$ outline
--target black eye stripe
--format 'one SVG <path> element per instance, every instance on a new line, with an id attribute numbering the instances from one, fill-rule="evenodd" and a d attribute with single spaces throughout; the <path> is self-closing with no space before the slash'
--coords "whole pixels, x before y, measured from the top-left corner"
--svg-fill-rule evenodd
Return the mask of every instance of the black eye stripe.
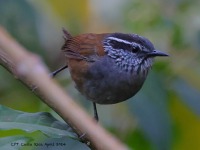
<path id="1" fill-rule="evenodd" d="M 129 49 L 133 46 L 130 44 L 129 44 L 117 41 L 113 40 L 110 40 L 110 45 L 115 49 Z"/>

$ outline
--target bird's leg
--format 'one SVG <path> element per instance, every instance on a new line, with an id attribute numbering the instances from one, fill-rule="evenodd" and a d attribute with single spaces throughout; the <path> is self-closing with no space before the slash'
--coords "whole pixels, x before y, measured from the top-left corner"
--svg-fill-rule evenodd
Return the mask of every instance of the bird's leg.
<path id="1" fill-rule="evenodd" d="M 99 119 L 97 111 L 96 104 L 95 102 L 91 102 L 93 103 L 94 115 L 94 119 L 98 122 Z M 79 139 L 82 141 L 84 138 L 86 134 L 87 133 L 83 133 L 83 134 L 79 136 Z"/>
<path id="2" fill-rule="evenodd" d="M 95 102 L 91 102 L 93 103 L 94 114 L 94 118 L 98 123 L 98 119 L 99 120 L 97 111 L 96 104 Z M 84 137 L 85 139 L 86 133 L 82 133 L 79 137 L 80 141 L 83 141 Z"/>
<path id="3" fill-rule="evenodd" d="M 60 72 L 65 69 L 69 67 L 66 65 L 62 67 L 57 70 L 56 70 L 48 75 L 51 75 L 49 76 L 53 78 L 54 77 Z M 97 103 L 93 102 L 94 116 L 95 120 L 98 122 L 99 119 L 97 109 L 96 104 Z M 78 137 L 81 139 L 86 135 L 86 134 L 87 133 L 84 133 Z"/>
<path id="4" fill-rule="evenodd" d="M 60 72 L 68 67 L 67 65 L 66 65 L 62 67 L 57 70 L 56 70 L 48 75 L 50 75 L 50 77 L 54 77 Z M 93 102 L 94 116 L 95 120 L 98 122 L 99 119 L 97 109 L 96 104 L 97 103 Z"/>
<path id="5" fill-rule="evenodd" d="M 97 103 L 93 102 L 94 115 L 95 120 L 98 122 L 99 119 L 97 110 L 96 105 L 96 104 Z"/>
<path id="6" fill-rule="evenodd" d="M 53 78 L 54 77 L 60 72 L 65 69 L 69 67 L 66 65 L 62 67 L 57 70 L 56 70 L 48 75 L 51 75 L 49 76 Z M 99 119 L 97 109 L 96 104 L 97 103 L 93 102 L 94 116 L 95 120 L 98 122 Z"/>
<path id="7" fill-rule="evenodd" d="M 65 69 L 69 67 L 66 65 L 62 67 L 57 70 L 56 70 L 48 75 L 51 75 L 49 76 L 53 78 L 54 77 L 60 72 Z"/>

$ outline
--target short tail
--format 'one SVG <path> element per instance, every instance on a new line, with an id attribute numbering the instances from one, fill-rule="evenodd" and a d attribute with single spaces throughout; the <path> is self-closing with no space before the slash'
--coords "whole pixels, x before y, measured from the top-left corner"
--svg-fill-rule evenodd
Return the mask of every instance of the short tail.
<path id="1" fill-rule="evenodd" d="M 68 39 L 69 41 L 72 37 L 70 33 L 64 28 L 62 28 L 64 34 L 63 39 L 64 37 L 65 42 L 61 49 L 62 50 L 64 50 L 65 51 L 67 47 Z"/>
<path id="2" fill-rule="evenodd" d="M 62 28 L 64 34 L 64 38 L 66 41 L 70 39 L 71 38 L 72 38 L 71 34 L 64 28 Z"/>

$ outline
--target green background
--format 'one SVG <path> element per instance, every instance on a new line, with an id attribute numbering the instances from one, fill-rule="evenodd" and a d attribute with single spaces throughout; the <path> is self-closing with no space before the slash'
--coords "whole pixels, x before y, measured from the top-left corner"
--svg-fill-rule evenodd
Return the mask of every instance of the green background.
<path id="1" fill-rule="evenodd" d="M 63 54 L 60 49 L 64 41 L 62 37 L 62 27 L 64 27 L 74 35 L 91 32 L 92 33 L 114 32 L 135 33 L 146 37 L 152 41 L 157 49 L 159 49 L 170 54 L 169 58 L 157 58 L 149 75 L 142 89 L 136 96 L 125 102 L 114 105 L 98 105 L 100 120 L 101 124 L 130 147 L 136 150 L 200 150 L 200 62 L 200 1 L 196 0 L 123 0 L 125 1 L 117 0 L 56 0 L 0 0 L 0 25 L 6 28 L 13 37 L 21 44 L 29 50 L 39 55 L 47 65 L 51 72 L 65 64 L 65 59 Z M 0 65 L 0 104 L 18 110 L 29 112 L 42 112 L 47 111 L 58 117 L 50 108 L 41 102 L 38 98 L 11 75 Z M 81 105 L 92 115 L 92 104 L 76 91 L 72 82 L 68 71 L 64 71 L 55 78 L 61 86 Z M 41 140 L 47 140 L 45 136 L 40 132 L 28 133 L 18 130 L 0 131 L 0 137 L 4 137 L 18 135 L 30 136 Z M 74 144 L 73 141 L 68 144 L 75 145 L 72 149 L 85 149 L 78 145 Z"/>

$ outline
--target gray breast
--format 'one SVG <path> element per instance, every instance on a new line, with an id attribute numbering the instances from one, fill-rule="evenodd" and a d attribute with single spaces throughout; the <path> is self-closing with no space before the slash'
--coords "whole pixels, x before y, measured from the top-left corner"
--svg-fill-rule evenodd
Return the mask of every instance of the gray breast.
<path id="1" fill-rule="evenodd" d="M 128 99 L 136 94 L 140 89 L 147 75 L 143 76 L 142 76 L 136 73 L 131 73 L 120 69 L 116 64 L 114 60 L 107 56 L 105 56 L 98 60 L 94 63 L 92 65 L 88 71 L 86 77 L 86 81 L 83 86 L 84 91 L 81 92 L 90 100 L 100 104 L 112 104 L 120 102 Z"/>

